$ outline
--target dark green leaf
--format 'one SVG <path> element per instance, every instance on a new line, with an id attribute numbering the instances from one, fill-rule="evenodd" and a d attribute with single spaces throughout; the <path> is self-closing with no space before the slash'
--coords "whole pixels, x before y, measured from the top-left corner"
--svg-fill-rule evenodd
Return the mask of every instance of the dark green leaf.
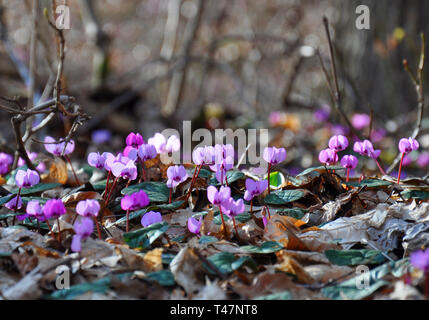
<path id="1" fill-rule="evenodd" d="M 291 300 L 292 298 L 292 294 L 288 291 L 281 291 L 283 292 L 279 292 L 263 296 L 255 297 L 254 300 Z"/>
<path id="2" fill-rule="evenodd" d="M 296 219 L 301 219 L 305 214 L 304 210 L 297 208 L 289 208 L 285 209 L 277 210 L 276 213 L 283 216 L 289 216 Z"/>
<path id="3" fill-rule="evenodd" d="M 201 244 L 205 244 L 208 243 L 217 242 L 218 240 L 218 238 L 211 236 L 204 235 L 199 239 L 199 243 Z"/>
<path id="4" fill-rule="evenodd" d="M 359 265 L 378 264 L 383 263 L 386 259 L 380 252 L 376 250 L 371 250 L 363 249 L 361 250 L 326 250 L 325 253 L 326 256 L 332 264 L 339 265 Z"/>
<path id="5" fill-rule="evenodd" d="M 154 272 L 148 273 L 146 276 L 149 280 L 154 281 L 158 283 L 163 286 L 174 286 L 175 284 L 174 276 L 170 270 L 164 269 L 166 270 L 162 270 Z"/>
<path id="6" fill-rule="evenodd" d="M 406 190 L 401 192 L 401 196 L 406 200 L 412 199 L 425 200 L 429 199 L 429 191 L 419 190 Z"/>
<path id="7" fill-rule="evenodd" d="M 375 188 L 387 186 L 392 185 L 392 182 L 387 181 L 378 179 L 365 179 L 367 180 L 363 180 L 359 183 L 358 181 L 354 181 L 346 183 L 346 185 L 349 185 L 355 187 L 360 187 L 367 186 L 367 188 Z"/>
<path id="8" fill-rule="evenodd" d="M 240 171 L 236 170 L 229 170 L 231 171 L 227 171 L 227 175 L 226 176 L 228 183 L 229 184 L 230 184 L 236 181 L 245 177 L 244 173 Z M 208 184 L 211 185 L 220 185 L 220 183 L 213 174 L 213 177 L 209 180 Z"/>
<path id="9" fill-rule="evenodd" d="M 245 265 L 249 267 L 254 270 L 258 269 L 255 261 L 251 257 L 247 256 L 243 256 L 237 259 L 235 257 L 233 253 L 227 252 L 222 252 L 213 255 L 208 258 L 209 261 L 216 266 L 219 271 L 224 274 L 227 274 L 236 270 Z M 206 269 L 211 273 L 214 273 L 209 266 L 205 265 Z"/>
<path id="10" fill-rule="evenodd" d="M 294 190 L 281 190 L 273 192 L 272 192 L 265 197 L 264 201 L 268 204 L 280 205 L 289 203 L 300 199 L 304 196 L 304 192 L 302 190 L 296 189 Z"/>
<path id="11" fill-rule="evenodd" d="M 33 186 L 29 188 L 22 188 L 21 191 L 21 195 L 26 195 L 30 194 L 39 193 L 56 188 L 61 186 L 61 184 L 57 183 L 40 183 L 38 184 Z M 17 194 L 19 189 L 17 188 L 16 188 L 12 190 L 11 193 L 16 194 Z"/>
<path id="12" fill-rule="evenodd" d="M 163 221 L 164 222 L 157 223 L 141 229 L 123 234 L 124 239 L 127 244 L 132 248 L 146 248 L 149 246 L 167 230 L 169 226 L 167 222 Z"/>
<path id="13" fill-rule="evenodd" d="M 169 197 L 169 189 L 164 182 L 144 182 L 139 184 L 131 186 L 122 190 L 121 193 L 125 195 L 126 194 L 131 194 L 139 191 L 144 190 L 149 197 L 151 202 L 167 202 Z"/>
<path id="14" fill-rule="evenodd" d="M 243 250 L 250 253 L 267 254 L 273 253 L 278 251 L 284 248 L 284 247 L 281 243 L 274 241 L 266 241 L 268 242 L 264 242 L 261 246 L 249 245 L 239 247 Z"/>

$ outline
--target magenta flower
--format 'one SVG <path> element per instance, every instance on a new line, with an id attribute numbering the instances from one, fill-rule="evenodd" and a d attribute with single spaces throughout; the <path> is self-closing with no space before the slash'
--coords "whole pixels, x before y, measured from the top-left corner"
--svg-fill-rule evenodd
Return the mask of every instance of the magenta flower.
<path id="1" fill-rule="evenodd" d="M 347 137 L 346 137 L 342 135 L 336 135 L 332 137 L 331 137 L 329 141 L 329 148 L 335 151 L 335 152 L 339 152 L 345 150 L 348 146 L 349 143 Z"/>
<path id="2" fill-rule="evenodd" d="M 355 129 L 360 130 L 370 125 L 371 119 L 369 115 L 365 114 L 354 114 L 351 121 L 352 124 Z"/>
<path id="3" fill-rule="evenodd" d="M 106 158 L 104 152 L 101 156 L 99 152 L 90 152 L 88 156 L 88 163 L 89 165 L 98 169 L 103 169 L 105 165 Z"/>
<path id="4" fill-rule="evenodd" d="M 358 164 L 358 160 L 355 156 L 351 155 L 345 155 L 341 160 L 341 162 L 340 162 L 342 166 L 348 169 L 352 169 L 356 168 L 357 164 Z"/>
<path id="5" fill-rule="evenodd" d="M 23 203 L 22 200 L 21 196 L 17 195 L 6 203 L 5 205 L 8 209 L 16 211 L 16 210 L 21 209 Z"/>
<path id="6" fill-rule="evenodd" d="M 16 174 L 15 179 L 16 185 L 20 188 L 26 188 L 30 187 L 39 183 L 40 179 L 38 172 L 34 170 L 28 169 L 26 171 L 22 170 L 18 170 Z"/>
<path id="7" fill-rule="evenodd" d="M 166 153 L 175 152 L 179 150 L 181 145 L 180 140 L 177 136 L 174 135 L 170 136 L 167 140 L 162 134 L 158 133 L 157 132 L 154 136 L 148 139 L 148 144 L 149 144 L 153 145 L 156 149 L 158 154 L 159 153 Z"/>
<path id="8" fill-rule="evenodd" d="M 126 145 L 135 148 L 137 148 L 146 142 L 144 140 L 140 133 L 134 133 L 132 132 L 127 136 L 126 141 Z"/>
<path id="9" fill-rule="evenodd" d="M 429 249 L 425 249 L 427 250 L 421 250 L 411 253 L 410 258 L 410 263 L 415 267 L 421 270 L 426 273 L 428 273 L 429 271 Z"/>
<path id="10" fill-rule="evenodd" d="M 115 161 L 121 161 L 117 159 L 120 157 L 121 158 L 124 156 L 120 153 L 115 157 L 112 153 L 108 152 L 104 152 L 102 155 L 103 159 L 104 157 L 105 159 L 104 167 L 106 171 L 111 171 L 112 169 L 112 167 Z M 127 159 L 129 158 L 123 157 Z"/>
<path id="11" fill-rule="evenodd" d="M 153 145 L 149 144 L 144 144 L 140 146 L 137 151 L 137 155 L 140 160 L 140 161 L 144 162 L 151 159 L 155 158 L 157 154 L 157 150 L 156 149 Z"/>
<path id="12" fill-rule="evenodd" d="M 110 131 L 106 129 L 100 129 L 92 132 L 91 138 L 94 143 L 97 144 L 102 144 L 106 143 L 110 141 L 112 137 L 112 135 Z"/>
<path id="13" fill-rule="evenodd" d="M 153 224 L 158 223 L 163 221 L 162 217 L 160 212 L 159 212 L 150 211 L 145 214 L 144 215 L 141 220 L 141 224 L 145 227 L 147 227 Z"/>
<path id="14" fill-rule="evenodd" d="M 213 165 L 215 162 L 216 157 L 215 154 L 215 148 L 211 146 L 205 146 L 203 147 L 199 147 L 194 150 L 192 154 L 192 156 L 193 160 L 196 165 Z"/>
<path id="15" fill-rule="evenodd" d="M 229 187 L 220 186 L 219 192 L 215 186 L 209 186 L 207 189 L 207 197 L 210 202 L 214 205 L 221 206 L 224 202 L 228 201 L 231 195 L 231 191 Z"/>
<path id="16" fill-rule="evenodd" d="M 332 125 L 328 125 L 330 130 L 333 135 L 347 135 L 349 132 L 349 128 L 339 124 L 336 124 Z"/>
<path id="17" fill-rule="evenodd" d="M 330 111 L 330 106 L 326 104 L 323 104 L 320 108 L 314 111 L 313 116 L 314 120 L 319 123 L 326 122 L 329 118 L 331 110 Z"/>
<path id="18" fill-rule="evenodd" d="M 175 188 L 181 183 L 187 180 L 188 176 L 188 175 L 185 168 L 181 165 L 180 166 L 176 165 L 174 166 L 170 166 L 167 170 L 167 175 L 168 179 L 167 182 L 167 186 L 174 189 Z"/>
<path id="19" fill-rule="evenodd" d="M 129 160 L 126 165 L 119 161 L 114 162 L 112 168 L 112 172 L 115 177 L 121 177 L 125 179 L 134 180 L 137 178 L 137 168 L 132 160 Z"/>
<path id="20" fill-rule="evenodd" d="M 428 166 L 429 164 L 429 152 L 424 152 L 420 154 L 419 155 L 417 159 L 417 164 L 420 168 L 424 168 Z"/>
<path id="21" fill-rule="evenodd" d="M 44 215 L 42 207 L 39 202 L 40 201 L 34 200 L 32 200 L 28 202 L 26 208 L 26 214 L 27 212 L 28 216 L 33 217 L 40 221 L 45 221 L 46 219 L 45 215 Z"/>
<path id="22" fill-rule="evenodd" d="M 198 221 L 196 218 L 190 217 L 188 220 L 187 224 L 188 230 L 192 233 L 197 234 L 195 235 L 200 236 L 201 234 L 200 232 L 202 224 L 202 217 L 201 215 Z"/>
<path id="23" fill-rule="evenodd" d="M 71 245 L 71 250 L 74 252 L 80 252 L 81 250 L 81 241 L 89 237 L 93 232 L 94 228 L 94 224 L 91 218 L 82 218 L 80 222 L 76 221 L 73 227 L 76 234 L 73 237 Z"/>
<path id="24" fill-rule="evenodd" d="M 381 150 L 374 150 L 374 148 L 372 144 L 369 140 L 364 140 L 363 142 L 359 141 L 355 142 L 353 149 L 356 152 L 363 156 L 365 156 L 370 157 L 374 159 L 378 158 L 381 153 Z"/>
<path id="25" fill-rule="evenodd" d="M 46 143 L 44 144 L 46 151 L 56 156 L 68 155 L 69 154 L 73 152 L 75 147 L 75 144 L 73 140 L 71 140 L 67 143 L 64 151 L 64 145 L 65 147 L 66 142 L 56 143 L 52 143 L 56 141 L 55 139 L 49 136 L 46 136 L 44 142 Z"/>
<path id="26" fill-rule="evenodd" d="M 326 165 L 331 165 L 335 164 L 338 160 L 338 156 L 336 152 L 333 150 L 328 148 L 321 151 L 320 150 L 319 157 L 318 157 L 320 162 Z"/>
<path id="27" fill-rule="evenodd" d="M 131 211 L 135 210 L 140 209 L 146 206 L 150 203 L 149 197 L 148 196 L 144 190 L 141 190 L 137 192 L 130 195 L 125 195 L 121 200 L 121 206 L 122 210 L 126 211 L 129 210 Z"/>
<path id="28" fill-rule="evenodd" d="M 76 206 L 76 212 L 80 215 L 84 217 L 97 217 L 98 213 L 100 209 L 100 205 L 98 201 L 93 199 L 86 199 L 88 200 L 83 200 L 78 202 Z"/>
<path id="29" fill-rule="evenodd" d="M 380 142 L 385 137 L 386 133 L 386 131 L 384 129 L 380 128 L 379 129 L 373 130 L 371 133 L 370 137 L 372 141 L 376 142 Z"/>
<path id="30" fill-rule="evenodd" d="M 285 149 L 283 148 L 269 147 L 265 147 L 263 155 L 263 159 L 268 163 L 272 165 L 276 165 L 286 160 L 287 153 Z"/>
<path id="31" fill-rule="evenodd" d="M 417 140 L 410 137 L 411 138 L 404 138 L 400 139 L 398 146 L 400 152 L 406 154 L 410 153 L 411 151 L 416 150 L 419 148 L 419 144 Z"/>
<path id="32" fill-rule="evenodd" d="M 247 201 L 251 201 L 254 197 L 259 195 L 263 193 L 267 188 L 268 186 L 268 182 L 267 180 L 255 181 L 253 179 L 247 178 L 245 182 L 246 190 L 244 194 L 244 199 Z"/>
<path id="33" fill-rule="evenodd" d="M 222 204 L 222 212 L 229 216 L 231 218 L 232 218 L 244 212 L 245 208 L 244 204 L 243 199 L 239 199 L 235 201 L 234 200 L 233 198 L 230 198 Z"/>
<path id="34" fill-rule="evenodd" d="M 49 199 L 45 204 L 43 208 L 44 216 L 48 219 L 54 218 L 58 218 L 66 213 L 66 209 L 61 199 Z"/>
<path id="35" fill-rule="evenodd" d="M 11 155 L 1 152 L 0 155 L 0 175 L 4 175 L 9 172 L 9 167 L 13 162 L 13 158 Z"/>

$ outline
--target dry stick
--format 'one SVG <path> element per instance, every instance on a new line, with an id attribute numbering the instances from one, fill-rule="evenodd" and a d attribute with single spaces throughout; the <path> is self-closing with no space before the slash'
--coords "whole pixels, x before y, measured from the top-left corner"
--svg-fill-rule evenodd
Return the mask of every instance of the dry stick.
<path id="1" fill-rule="evenodd" d="M 417 71 L 417 77 L 415 77 L 409 67 L 408 62 L 405 58 L 403 62 L 405 71 L 408 73 L 415 87 L 416 92 L 418 100 L 418 112 L 415 127 L 411 136 L 415 140 L 420 134 L 422 126 L 422 122 L 424 111 L 425 105 L 423 87 L 423 72 L 425 64 L 425 37 L 423 33 L 421 35 L 421 49 L 420 60 Z M 401 157 L 401 153 L 398 154 L 389 168 L 386 170 L 387 174 L 391 173 L 400 161 Z"/>

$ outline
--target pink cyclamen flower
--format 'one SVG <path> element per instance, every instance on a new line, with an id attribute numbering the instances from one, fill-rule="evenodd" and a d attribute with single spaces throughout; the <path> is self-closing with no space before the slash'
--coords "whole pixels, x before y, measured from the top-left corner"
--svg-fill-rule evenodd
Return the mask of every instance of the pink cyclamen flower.
<path id="1" fill-rule="evenodd" d="M 156 157 L 157 153 L 157 151 L 155 147 L 153 145 L 149 144 L 144 144 L 140 146 L 137 151 L 137 155 L 140 161 L 144 162 L 152 159 Z"/>
<path id="2" fill-rule="evenodd" d="M 381 153 L 381 150 L 374 150 L 374 148 L 372 144 L 369 140 L 364 140 L 363 142 L 359 141 L 355 142 L 354 147 L 353 145 L 353 150 L 363 156 L 365 156 L 370 157 L 374 159 L 378 158 Z"/>
<path id="3" fill-rule="evenodd" d="M 11 155 L 1 152 L 0 155 L 0 175 L 4 175 L 9 172 L 9 167 L 13 162 L 13 158 Z"/>
<path id="4" fill-rule="evenodd" d="M 144 140 L 140 133 L 134 133 L 132 132 L 127 136 L 126 141 L 126 145 L 135 148 L 137 148 L 146 142 Z"/>
<path id="5" fill-rule="evenodd" d="M 121 177 L 125 179 L 134 180 L 137 178 L 137 168 L 133 160 L 129 160 L 126 165 L 119 161 L 114 162 L 113 166 L 112 167 L 112 172 L 115 177 Z"/>
<path id="6" fill-rule="evenodd" d="M 259 195 L 263 193 L 267 188 L 268 186 L 268 182 L 267 180 L 255 181 L 253 179 L 247 178 L 245 182 L 246 190 L 244 194 L 244 199 L 248 201 L 251 201 L 254 197 Z"/>
<path id="7" fill-rule="evenodd" d="M 229 216 L 231 218 L 236 216 L 239 214 L 243 213 L 245 209 L 245 206 L 242 198 L 235 201 L 234 200 L 233 198 L 230 198 L 222 204 L 222 212 Z"/>
<path id="8" fill-rule="evenodd" d="M 210 185 L 207 189 L 207 197 L 210 202 L 214 205 L 220 206 L 224 202 L 228 201 L 231 195 L 231 189 L 228 187 L 221 186 L 219 190 L 215 187 Z"/>
<path id="9" fill-rule="evenodd" d="M 330 107 L 329 105 L 325 104 L 324 104 L 312 114 L 315 121 L 319 123 L 326 122 L 329 118 L 331 112 Z"/>
<path id="10" fill-rule="evenodd" d="M 88 200 L 83 200 L 78 202 L 76 206 L 76 212 L 80 215 L 84 217 L 97 217 L 98 213 L 100 209 L 100 205 L 98 201 L 93 199 L 86 199 Z"/>
<path id="11" fill-rule="evenodd" d="M 33 217 L 40 221 L 44 221 L 47 219 L 46 218 L 43 212 L 43 209 L 38 200 L 32 200 L 28 202 L 26 208 L 26 214 L 27 212 L 28 216 Z"/>
<path id="12" fill-rule="evenodd" d="M 318 157 L 320 162 L 324 164 L 329 165 L 335 164 L 338 160 L 338 156 L 336 152 L 333 150 L 328 148 L 321 151 L 320 150 L 319 157 Z"/>
<path id="13" fill-rule="evenodd" d="M 30 160 L 33 161 L 37 158 L 38 154 L 35 152 L 27 152 L 27 154 Z M 17 165 L 19 166 L 17 167 L 20 167 L 26 165 L 26 163 L 24 159 L 20 157 L 19 157 Z"/>
<path id="14" fill-rule="evenodd" d="M 168 179 L 167 182 L 167 186 L 170 188 L 174 188 L 181 183 L 185 181 L 188 177 L 188 175 L 185 168 L 181 165 L 180 166 L 176 165 L 174 166 L 170 166 L 167 170 L 167 175 Z"/>
<path id="15" fill-rule="evenodd" d="M 111 171 L 112 169 L 112 167 L 115 161 L 117 161 L 117 157 L 119 157 L 120 154 L 122 158 L 122 154 L 120 153 L 115 157 L 112 153 L 108 152 L 105 152 L 101 155 L 105 158 L 104 169 L 107 171 Z"/>
<path id="16" fill-rule="evenodd" d="M 287 153 L 285 149 L 286 148 L 266 147 L 263 154 L 263 159 L 267 162 L 272 165 L 276 165 L 286 160 Z"/>
<path id="17" fill-rule="evenodd" d="M 345 126 L 338 124 L 334 124 L 332 125 L 328 124 L 328 126 L 330 130 L 333 135 L 347 135 L 349 132 L 349 128 Z"/>
<path id="18" fill-rule="evenodd" d="M 73 237 L 71 245 L 71 250 L 74 252 L 80 252 L 81 250 L 81 241 L 89 237 L 93 232 L 94 228 L 94 224 L 91 218 L 82 218 L 81 221 L 76 221 L 73 227 L 76 234 Z"/>
<path id="19" fill-rule="evenodd" d="M 410 137 L 410 138 L 401 138 L 398 144 L 399 151 L 402 153 L 407 154 L 414 150 L 416 150 L 419 148 L 419 144 L 417 140 Z"/>
<path id="20" fill-rule="evenodd" d="M 11 210 L 17 211 L 15 210 L 21 209 L 23 203 L 22 200 L 21 196 L 15 196 L 5 204 L 5 207 Z"/>
<path id="21" fill-rule="evenodd" d="M 201 215 L 198 221 L 196 218 L 192 217 L 189 218 L 187 224 L 188 229 L 190 232 L 195 234 L 199 236 L 201 235 L 200 230 L 201 230 L 202 222 L 202 217 Z"/>
<path id="22" fill-rule="evenodd" d="M 140 190 L 140 191 L 134 193 L 130 195 L 125 195 L 121 200 L 121 206 L 122 210 L 126 211 L 128 210 L 132 211 L 135 210 L 140 209 L 146 206 L 150 203 L 149 197 L 148 196 L 144 190 Z"/>
<path id="23" fill-rule="evenodd" d="M 347 137 L 346 137 L 342 135 L 336 135 L 332 137 L 331 137 L 329 141 L 329 148 L 335 151 L 335 152 L 339 152 L 344 150 L 348 147 L 349 143 Z"/>
<path id="24" fill-rule="evenodd" d="M 384 128 L 380 128 L 372 131 L 370 137 L 372 141 L 376 142 L 380 142 L 386 135 L 386 130 L 382 129 Z"/>
<path id="25" fill-rule="evenodd" d="M 147 227 L 153 224 L 158 223 L 163 221 L 162 216 L 160 212 L 150 211 L 145 214 L 144 215 L 141 220 L 141 224 L 145 227 Z"/>
<path id="26" fill-rule="evenodd" d="M 100 153 L 92 152 L 88 154 L 88 163 L 89 165 L 98 169 L 103 169 L 105 165 L 106 158 L 104 153 L 100 155 Z"/>
<path id="27" fill-rule="evenodd" d="M 358 164 L 358 160 L 355 156 L 351 155 L 345 155 L 341 160 L 341 162 L 340 162 L 342 166 L 348 169 L 352 169 L 356 168 L 357 164 Z"/>
<path id="28" fill-rule="evenodd" d="M 360 130 L 370 125 L 371 119 L 369 115 L 365 114 L 354 114 L 351 121 L 352 124 L 355 129 Z"/>
<path id="29" fill-rule="evenodd" d="M 66 143 L 67 142 L 56 143 L 52 143 L 56 141 L 55 139 L 49 136 L 46 136 L 44 140 L 45 144 L 44 145 L 46 150 L 50 153 L 56 156 L 68 155 L 74 151 L 75 145 L 74 141 L 72 140 L 68 141 L 65 150 L 64 147 Z"/>
<path id="30" fill-rule="evenodd" d="M 192 154 L 192 156 L 193 160 L 196 165 L 213 165 L 215 162 L 216 157 L 215 154 L 215 148 L 211 146 L 205 146 L 203 147 L 199 147 L 194 150 Z"/>
<path id="31" fill-rule="evenodd" d="M 174 135 L 170 136 L 167 140 L 162 134 L 158 133 L 157 132 L 154 136 L 148 139 L 148 144 L 152 145 L 156 148 L 157 152 L 161 154 L 164 153 L 176 152 L 181 149 L 180 148 L 181 145 L 180 140 L 177 136 Z"/>
<path id="32" fill-rule="evenodd" d="M 423 271 L 424 272 L 429 272 L 429 249 L 425 249 L 427 250 L 421 250 L 411 253 L 410 257 L 410 261 L 413 266 Z"/>
<path id="33" fill-rule="evenodd" d="M 424 152 L 420 154 L 419 155 L 417 159 L 417 164 L 420 168 L 424 168 L 428 166 L 429 164 L 429 152 Z"/>
<path id="34" fill-rule="evenodd" d="M 20 187 L 21 188 L 27 188 L 37 184 L 40 182 L 40 178 L 38 172 L 34 170 L 28 169 L 26 171 L 22 170 L 18 170 L 16 174 L 15 179 L 16 185 Z"/>
<path id="35" fill-rule="evenodd" d="M 45 204 L 43 208 L 44 216 L 48 219 L 54 218 L 58 218 L 66 213 L 66 209 L 61 199 L 49 199 Z"/>

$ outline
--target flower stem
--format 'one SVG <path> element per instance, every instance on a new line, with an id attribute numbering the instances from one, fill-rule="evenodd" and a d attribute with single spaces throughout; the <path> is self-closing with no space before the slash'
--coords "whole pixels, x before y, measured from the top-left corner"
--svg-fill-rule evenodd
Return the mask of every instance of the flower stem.
<path id="1" fill-rule="evenodd" d="M 109 170 L 106 182 L 105 190 L 104 193 L 103 198 L 105 201 L 105 199 L 107 195 L 108 187 L 111 175 L 111 171 Z"/>
<path id="2" fill-rule="evenodd" d="M 425 299 L 429 299 L 429 270 L 426 270 L 425 273 L 425 286 L 424 293 Z"/>
<path id="3" fill-rule="evenodd" d="M 96 225 L 97 229 L 98 236 L 100 240 L 102 239 L 101 232 L 98 220 L 96 216 L 93 217 L 93 218 Z"/>
<path id="4" fill-rule="evenodd" d="M 241 240 L 240 239 L 237 228 L 235 219 L 236 218 L 232 217 L 233 224 L 236 234 L 237 240 Z"/>
<path id="5" fill-rule="evenodd" d="M 222 224 L 224 229 L 225 237 L 227 236 L 227 231 L 223 215 L 222 210 L 220 204 L 218 207 L 220 212 Z"/>
<path id="6" fill-rule="evenodd" d="M 397 184 L 398 183 L 399 185 L 400 181 L 401 174 L 403 161 L 405 154 L 406 153 L 402 153 L 400 163 L 398 174 Z"/>
<path id="7" fill-rule="evenodd" d="M 387 174 L 386 173 L 382 167 L 381 166 L 377 159 L 375 159 L 376 164 L 380 171 L 383 176 Z"/>
<path id="8" fill-rule="evenodd" d="M 72 164 L 70 158 L 69 159 L 68 155 L 64 155 L 65 159 L 67 160 L 70 165 L 72 171 L 74 175 L 74 177 L 76 181 L 79 184 L 77 185 L 81 185 L 80 181 L 77 176 Z"/>
<path id="9" fill-rule="evenodd" d="M 347 171 L 346 182 L 349 182 L 349 180 L 350 168 L 347 168 Z"/>
<path id="10" fill-rule="evenodd" d="M 51 227 L 49 223 L 49 220 L 46 220 L 46 222 L 51 233 L 53 238 L 55 239 L 55 237 Z"/>
<path id="11" fill-rule="evenodd" d="M 172 188 L 170 188 L 169 197 L 169 204 L 171 204 L 172 198 Z"/>
<path id="12" fill-rule="evenodd" d="M 185 203 L 187 201 L 190 196 L 191 193 L 193 189 L 194 184 L 198 176 L 201 169 L 202 165 L 198 165 L 200 166 L 196 166 L 192 177 L 191 184 L 189 190 L 185 199 Z"/>
<path id="13" fill-rule="evenodd" d="M 59 218 L 57 218 L 58 230 L 58 240 L 61 244 L 61 231 Z"/>
<path id="14" fill-rule="evenodd" d="M 142 176 L 140 178 L 138 183 L 142 183 L 140 182 L 145 181 L 146 183 L 147 179 L 145 167 L 144 161 L 141 161 L 142 172 Z"/>
<path id="15" fill-rule="evenodd" d="M 113 191 L 119 178 L 119 176 L 115 178 L 111 188 L 110 189 L 110 190 L 105 202 L 106 206 L 108 204 L 111 197 Z"/>
<path id="16" fill-rule="evenodd" d="M 250 201 L 250 212 L 252 216 L 253 214 L 253 197 Z"/>
<path id="17" fill-rule="evenodd" d="M 18 191 L 17 198 L 16 196 L 16 201 L 14 211 L 15 214 L 17 212 L 17 208 L 18 204 L 21 191 L 22 187 L 20 187 Z M 13 225 L 15 225 L 16 219 L 16 214 L 13 218 Z"/>
<path id="18" fill-rule="evenodd" d="M 131 179 L 129 178 L 127 183 L 125 187 L 126 188 L 128 188 L 131 182 Z"/>
<path id="19" fill-rule="evenodd" d="M 126 219 L 127 217 L 126 224 L 126 232 L 129 232 L 129 208 L 126 212 Z"/>
<path id="20" fill-rule="evenodd" d="M 268 166 L 268 174 L 267 178 L 268 184 L 268 194 L 270 194 L 270 175 L 271 167 L 271 163 L 269 163 Z"/>

